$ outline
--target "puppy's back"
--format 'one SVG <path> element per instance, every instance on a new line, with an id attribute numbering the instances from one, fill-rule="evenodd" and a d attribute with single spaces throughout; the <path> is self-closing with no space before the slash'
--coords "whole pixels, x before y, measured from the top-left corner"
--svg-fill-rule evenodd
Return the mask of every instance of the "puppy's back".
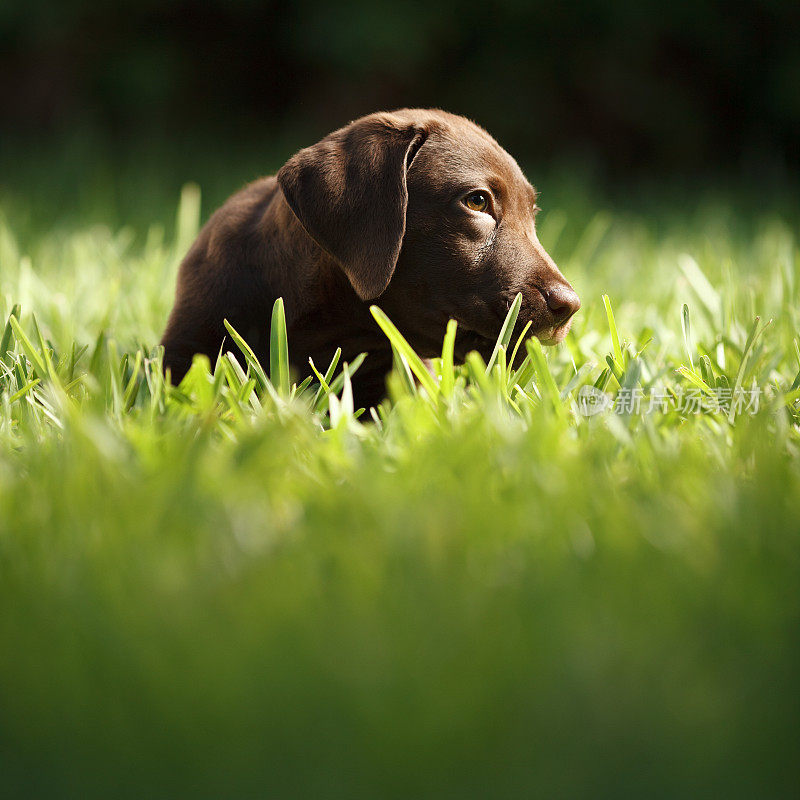
<path id="1" fill-rule="evenodd" d="M 165 349 L 165 366 L 171 369 L 173 383 L 177 383 L 189 368 L 194 353 L 205 353 L 213 362 L 226 335 L 223 320 L 227 319 L 254 347 L 261 348 L 267 334 L 254 324 L 252 309 L 259 306 L 268 308 L 273 297 L 269 277 L 271 260 L 264 234 L 265 227 L 271 227 L 271 208 L 280 192 L 275 177 L 271 176 L 254 181 L 232 196 L 209 218 L 183 260 L 179 269 L 174 305 L 161 342 Z"/>

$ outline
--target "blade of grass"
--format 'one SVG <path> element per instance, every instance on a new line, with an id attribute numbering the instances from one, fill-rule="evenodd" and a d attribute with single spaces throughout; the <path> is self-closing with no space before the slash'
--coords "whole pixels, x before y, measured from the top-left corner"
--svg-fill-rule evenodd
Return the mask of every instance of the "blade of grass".
<path id="1" fill-rule="evenodd" d="M 518 337 L 510 358 L 508 362 L 510 368 L 512 369 L 515 362 L 518 351 L 521 345 L 525 339 L 526 335 L 532 324 L 530 319 L 525 325 L 519 337 Z"/>
<path id="2" fill-rule="evenodd" d="M 9 404 L 12 404 L 24 397 L 35 387 L 41 383 L 40 379 L 36 378 L 26 384 L 8 398 Z"/>
<path id="3" fill-rule="evenodd" d="M 736 397 L 741 388 L 746 372 L 746 368 L 751 351 L 759 335 L 769 325 L 769 321 L 759 332 L 760 317 L 757 316 L 746 341 L 738 371 L 735 379 L 733 391 L 733 396 Z M 729 416 L 729 421 L 733 424 L 735 417 L 734 404 L 732 404 Z"/>
<path id="4" fill-rule="evenodd" d="M 457 332 L 457 324 L 456 320 L 450 319 L 448 322 L 442 349 L 441 376 L 441 382 L 440 387 L 443 395 L 450 397 L 453 392 L 455 380 L 454 363 L 454 349 Z"/>
<path id="5" fill-rule="evenodd" d="M 312 406 L 317 411 L 321 410 L 321 402 L 330 390 L 330 384 L 342 353 L 341 348 L 337 348 L 326 372 L 324 376 L 319 373 L 311 358 L 309 358 L 309 363 L 314 373 L 320 382 L 320 386 L 315 395 Z"/>
<path id="6" fill-rule="evenodd" d="M 707 384 L 712 385 L 713 383 L 713 371 L 711 362 L 708 356 L 704 354 L 702 355 L 699 363 L 702 377 Z"/>
<path id="7" fill-rule="evenodd" d="M 254 377 L 260 390 L 266 392 L 268 388 L 272 388 L 269 380 L 253 351 L 243 338 L 232 326 L 226 319 L 223 323 L 236 344 L 244 355 L 246 362 Z"/>
<path id="8" fill-rule="evenodd" d="M 535 368 L 542 397 L 548 397 L 558 417 L 564 419 L 566 414 L 559 390 L 550 370 L 541 344 L 537 338 L 532 337 L 525 342 L 527 351 Z"/>
<path id="9" fill-rule="evenodd" d="M 139 387 L 138 380 L 139 373 L 142 365 L 142 352 L 137 350 L 131 377 L 125 390 L 123 397 L 123 406 L 125 411 L 129 412 L 135 402 Z"/>
<path id="10" fill-rule="evenodd" d="M 106 350 L 105 344 L 106 340 L 105 334 L 105 330 L 101 328 L 95 340 L 95 345 L 92 356 L 90 360 L 89 373 L 99 378 L 99 371 L 102 360 Z"/>
<path id="11" fill-rule="evenodd" d="M 353 361 L 348 364 L 348 373 L 351 379 L 353 377 L 365 359 L 367 355 L 366 353 L 360 353 Z M 341 371 L 330 384 L 330 391 L 337 395 L 342 389 L 344 385 L 344 371 Z"/>
<path id="12" fill-rule="evenodd" d="M 282 397 L 288 397 L 290 389 L 288 344 L 283 297 L 278 297 L 275 302 L 272 311 L 270 341 L 270 378 L 274 387 Z"/>
<path id="13" fill-rule="evenodd" d="M 407 360 L 394 346 L 392 346 L 394 371 L 399 379 L 399 388 L 401 388 L 404 395 L 414 397 L 418 395 L 417 385 Z"/>
<path id="14" fill-rule="evenodd" d="M 48 377 L 48 371 L 45 362 L 32 343 L 22 328 L 15 316 L 11 315 L 9 319 L 12 329 L 26 356 L 33 366 L 40 378 Z"/>
<path id="15" fill-rule="evenodd" d="M 431 374 L 425 366 L 422 360 L 417 354 L 383 311 L 378 307 L 374 305 L 369 308 L 373 316 L 391 343 L 407 361 L 410 368 L 416 378 L 425 389 L 431 399 L 434 401 L 439 392 L 439 387 Z"/>
<path id="16" fill-rule="evenodd" d="M 609 296 L 605 293 L 602 298 L 605 308 L 612 339 L 612 346 L 615 360 L 619 369 L 621 375 L 624 370 L 624 360 L 617 328 Z"/>
<path id="17" fill-rule="evenodd" d="M 230 351 L 225 354 L 227 366 L 231 374 L 229 381 L 231 388 L 239 386 L 239 398 L 242 402 L 247 401 L 254 411 L 259 411 L 261 407 L 257 394 L 253 390 L 257 384 L 255 378 L 248 378 L 234 354 Z"/>
<path id="18" fill-rule="evenodd" d="M 491 383 L 486 370 L 486 365 L 479 353 L 476 351 L 472 351 L 467 354 L 465 362 L 466 367 L 473 384 L 477 386 L 482 392 L 487 393 L 491 392 Z"/>
<path id="19" fill-rule="evenodd" d="M 560 393 L 562 400 L 565 400 L 584 378 L 595 368 L 595 362 L 587 362 L 581 366 L 562 390 Z"/>
<path id="20" fill-rule="evenodd" d="M 535 367 L 529 355 L 527 355 L 525 359 L 518 369 L 511 372 L 509 379 L 510 386 L 518 385 L 522 388 L 525 389 L 535 375 Z"/>
<path id="21" fill-rule="evenodd" d="M 688 380 L 690 383 L 698 388 L 706 394 L 713 397 L 715 394 L 714 389 L 693 371 L 682 365 L 676 371 Z"/>
<path id="22" fill-rule="evenodd" d="M 694 371 L 693 348 L 691 337 L 691 329 L 689 311 L 687 304 L 683 304 L 681 318 L 682 331 L 685 351 L 688 359 L 691 370 Z"/>
<path id="23" fill-rule="evenodd" d="M 492 353 L 487 364 L 487 373 L 491 373 L 494 366 L 497 361 L 501 347 L 507 350 L 518 316 L 522 300 L 522 294 L 518 293 L 515 298 L 508 311 L 502 326 Z"/>
<path id="24" fill-rule="evenodd" d="M 15 304 L 12 309 L 6 324 L 2 338 L 0 341 L 0 360 L 6 362 L 6 356 L 11 340 L 13 330 L 11 323 L 11 316 L 19 320 L 21 309 L 20 304 Z"/>

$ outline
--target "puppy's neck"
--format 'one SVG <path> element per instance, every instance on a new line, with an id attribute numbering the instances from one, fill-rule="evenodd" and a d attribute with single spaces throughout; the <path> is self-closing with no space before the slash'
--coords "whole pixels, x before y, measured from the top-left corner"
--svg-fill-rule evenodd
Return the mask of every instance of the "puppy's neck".
<path id="1" fill-rule="evenodd" d="M 263 228 L 267 242 L 272 250 L 272 261 L 279 268 L 270 270 L 270 287 L 273 294 L 284 298 L 291 360 L 299 371 L 305 372 L 308 368 L 308 358 L 312 358 L 318 369 L 324 371 L 338 347 L 342 350 L 342 361 L 350 362 L 363 351 L 369 353 L 370 367 L 380 362 L 382 370 L 391 359 L 391 348 L 369 312 L 369 304 L 359 298 L 340 266 L 304 229 L 287 204 L 279 190 L 265 215 Z M 284 247 L 291 247 L 295 257 L 294 261 L 282 258 Z"/>

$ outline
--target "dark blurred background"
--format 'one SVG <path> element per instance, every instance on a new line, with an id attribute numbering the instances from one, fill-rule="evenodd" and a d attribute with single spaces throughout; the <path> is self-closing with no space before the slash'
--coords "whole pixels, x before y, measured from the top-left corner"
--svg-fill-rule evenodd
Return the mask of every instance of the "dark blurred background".
<path id="1" fill-rule="evenodd" d="M 60 206 L 87 201 L 98 182 L 147 193 L 157 184 L 171 192 L 182 180 L 196 179 L 221 197 L 241 181 L 275 169 L 291 152 L 365 112 L 407 105 L 438 106 L 471 117 L 488 129 L 529 169 L 548 170 L 561 163 L 589 175 L 596 185 L 626 186 L 637 181 L 702 181 L 714 176 L 744 176 L 753 183 L 790 181 L 800 159 L 800 3 L 777 0 L 643 2 L 639 0 L 597 0 L 375 3 L 370 0 L 302 0 L 281 3 L 252 0 L 31 0 L 2 2 L 0 16 L 0 190 L 11 196 L 28 191 L 45 201 L 52 191 Z"/>

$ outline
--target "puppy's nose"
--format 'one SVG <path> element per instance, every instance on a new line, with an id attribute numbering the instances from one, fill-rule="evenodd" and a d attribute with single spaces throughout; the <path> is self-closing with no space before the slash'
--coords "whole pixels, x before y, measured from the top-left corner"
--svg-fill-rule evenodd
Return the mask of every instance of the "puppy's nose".
<path id="1" fill-rule="evenodd" d="M 570 286 L 562 284 L 556 284 L 542 291 L 544 295 L 548 308 L 550 309 L 559 325 L 565 322 L 574 314 L 579 310 L 581 303 L 577 294 Z"/>

